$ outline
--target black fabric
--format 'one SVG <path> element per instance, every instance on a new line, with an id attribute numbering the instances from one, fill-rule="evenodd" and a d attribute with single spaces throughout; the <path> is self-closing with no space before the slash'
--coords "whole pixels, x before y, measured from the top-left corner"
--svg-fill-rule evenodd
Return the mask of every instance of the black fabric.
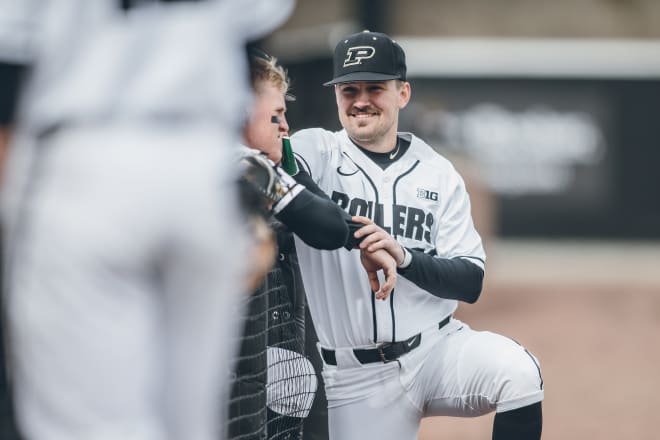
<path id="1" fill-rule="evenodd" d="M 323 84 L 327 86 L 343 82 L 366 81 L 380 81 L 396 79 L 406 80 L 406 68 L 405 53 L 399 44 L 383 33 L 364 31 L 347 36 L 340 40 L 335 49 L 333 59 L 333 79 Z"/>
<path id="2" fill-rule="evenodd" d="M 421 343 L 422 335 L 423 334 L 419 333 L 403 341 L 391 343 L 384 343 L 373 349 L 354 349 L 353 352 L 357 360 L 363 364 L 379 362 L 387 363 L 395 360 L 418 347 Z M 337 365 L 335 351 L 330 349 L 321 348 L 321 355 L 324 361 L 329 365 Z M 438 323 L 438 329 L 442 328 L 450 322 L 452 316 L 449 316 Z"/>
<path id="3" fill-rule="evenodd" d="M 275 269 L 278 273 L 277 279 L 271 275 L 271 293 L 269 299 L 268 334 L 268 346 L 285 348 L 300 353 L 304 353 L 304 343 L 305 311 L 305 294 L 292 232 L 283 224 L 277 222 L 270 225 L 276 233 L 278 249 L 278 254 Z M 288 325 L 291 321 L 295 325 Z"/>
<path id="4" fill-rule="evenodd" d="M 303 423 L 303 431 L 305 435 L 305 440 L 329 440 L 327 399 L 322 377 L 323 361 L 317 348 L 318 338 L 312 320 L 308 305 L 305 305 L 305 315 L 307 324 L 305 328 L 305 353 L 310 360 L 315 370 L 319 386 L 311 409 L 309 414 Z"/>
<path id="5" fill-rule="evenodd" d="M 266 392 L 267 376 L 267 322 L 268 296 L 265 291 L 267 287 L 263 286 L 249 297 L 245 317 L 244 326 L 240 342 L 240 349 L 230 396 L 228 427 L 228 439 L 265 439 L 267 415 L 266 410 L 267 396 Z"/>
<path id="6" fill-rule="evenodd" d="M 278 249 L 278 255 L 275 267 L 269 274 L 270 287 L 269 292 L 268 323 L 267 346 L 289 350 L 301 354 L 305 353 L 305 329 L 306 325 L 305 310 L 305 294 L 292 232 L 284 224 L 274 221 L 270 225 L 276 233 Z M 267 438 L 273 440 L 290 440 L 302 438 L 303 419 L 267 410 Z M 296 376 L 309 374 L 292 367 L 288 374 Z M 301 400 L 307 397 L 300 395 Z M 307 390 L 302 393 L 312 392 Z"/>
<path id="7" fill-rule="evenodd" d="M 438 297 L 463 301 L 469 303 L 475 303 L 480 295 L 483 285 L 484 271 L 480 267 L 464 258 L 454 258 L 448 259 L 431 256 L 419 250 L 406 248 L 412 255 L 412 262 L 406 269 L 398 269 L 398 273 L 419 287 Z"/>
<path id="8" fill-rule="evenodd" d="M 0 126 L 10 125 L 13 121 L 16 110 L 22 77 L 25 71 L 25 66 L 19 64 L 0 62 L 0 84 L 3 84 L 0 88 Z"/>
<path id="9" fill-rule="evenodd" d="M 528 406 L 517 409 L 495 414 L 492 439 L 495 440 L 540 440 L 542 432 L 542 403 L 540 402 Z"/>
<path id="10" fill-rule="evenodd" d="M 300 237 L 305 243 L 314 248 L 319 249 L 331 250 L 341 248 L 346 242 L 349 234 L 349 230 L 344 215 L 344 211 L 335 203 L 328 198 L 320 197 L 306 189 L 300 193 L 283 209 L 275 216 L 278 220 L 287 225 L 288 229 Z"/>
<path id="11" fill-rule="evenodd" d="M 271 434 L 271 430 L 268 431 L 268 440 L 303 440 L 303 432 L 302 427 L 303 419 L 301 418 L 283 415 L 269 409 L 267 409 L 268 419 L 273 420 L 277 419 L 278 423 L 278 427 L 277 432 Z"/>
<path id="12" fill-rule="evenodd" d="M 345 243 L 343 245 L 345 249 L 350 250 L 358 246 L 361 241 L 366 237 L 356 239 L 353 234 L 364 225 L 353 221 L 350 215 L 340 208 L 338 213 L 348 228 L 348 232 Z M 302 164 L 298 161 L 298 167 L 300 171 L 293 177 L 299 183 L 303 185 L 311 192 L 320 197 L 328 200 L 335 205 L 339 206 L 330 199 L 326 193 L 316 184 L 308 173 L 305 172 Z"/>
<path id="13" fill-rule="evenodd" d="M 266 439 L 266 421 L 267 417 L 265 391 L 264 384 L 258 380 L 254 380 L 244 379 L 233 384 L 232 391 L 232 397 L 241 396 L 238 400 L 231 401 L 228 428 L 228 439 L 255 440 Z"/>
<path id="14" fill-rule="evenodd" d="M 409 148 L 411 143 L 411 139 L 407 139 L 402 136 L 398 136 L 396 145 L 391 151 L 384 153 L 373 152 L 365 149 L 356 143 L 351 139 L 354 145 L 358 148 L 383 170 L 403 156 Z"/>
<path id="15" fill-rule="evenodd" d="M 318 186 L 311 177 L 304 169 L 303 165 L 297 158 L 296 160 L 299 168 L 299 172 L 292 177 L 299 183 L 303 185 L 310 191 L 316 195 L 323 198 L 330 199 L 326 193 L 322 190 Z"/>
<path id="16" fill-rule="evenodd" d="M 267 347 L 275 347 L 294 351 L 301 354 L 305 353 L 305 295 L 292 233 L 283 224 L 272 218 L 270 225 L 276 233 L 277 243 L 277 257 L 274 268 L 268 273 L 264 282 L 253 294 L 249 300 L 244 329 L 240 340 L 241 345 L 230 402 L 229 427 L 229 439 L 289 439 L 302 438 L 302 419 L 288 416 L 267 410 Z M 293 370 L 291 374 L 302 374 Z"/>

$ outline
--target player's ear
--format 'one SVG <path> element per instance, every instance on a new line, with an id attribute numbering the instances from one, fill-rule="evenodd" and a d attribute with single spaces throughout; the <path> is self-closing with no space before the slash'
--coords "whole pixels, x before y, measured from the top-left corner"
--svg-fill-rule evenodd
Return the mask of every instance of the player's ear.
<path id="1" fill-rule="evenodd" d="M 398 90 L 399 102 L 399 109 L 402 109 L 406 107 L 411 97 L 411 90 L 410 83 L 405 81 L 399 81 L 397 85 Z"/>

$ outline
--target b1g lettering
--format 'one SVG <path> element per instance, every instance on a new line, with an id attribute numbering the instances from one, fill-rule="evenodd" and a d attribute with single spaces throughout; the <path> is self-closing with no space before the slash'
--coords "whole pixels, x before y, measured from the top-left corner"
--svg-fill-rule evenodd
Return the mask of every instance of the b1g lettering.
<path id="1" fill-rule="evenodd" d="M 393 224 L 390 226 L 384 224 L 384 218 L 383 214 L 384 208 L 383 204 L 376 204 L 375 209 L 373 201 L 367 201 L 360 198 L 355 198 L 351 199 L 348 195 L 337 191 L 333 191 L 331 199 L 335 202 L 351 216 L 364 216 L 370 218 L 377 224 L 389 233 L 395 236 L 400 236 L 419 241 L 424 241 L 431 243 L 430 231 L 434 221 L 433 215 L 418 208 L 401 205 L 392 205 L 392 220 Z"/>
<path id="2" fill-rule="evenodd" d="M 435 201 L 438 201 L 438 193 L 436 192 L 426 190 L 421 188 L 417 188 L 417 197 L 423 199 Z"/>

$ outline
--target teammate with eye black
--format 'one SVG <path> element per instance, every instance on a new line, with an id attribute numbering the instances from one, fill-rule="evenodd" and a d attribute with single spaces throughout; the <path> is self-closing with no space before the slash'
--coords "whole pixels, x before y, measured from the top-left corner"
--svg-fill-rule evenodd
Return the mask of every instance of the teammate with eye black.
<path id="1" fill-rule="evenodd" d="M 286 117 L 287 101 L 295 100 L 289 91 L 289 79 L 285 69 L 271 56 L 256 47 L 250 47 L 249 54 L 251 83 L 255 96 L 243 131 L 242 164 L 246 165 L 241 184 L 248 209 L 256 207 L 255 221 L 262 222 L 266 219 L 275 233 L 278 258 L 265 280 L 248 299 L 248 308 L 232 392 L 229 429 L 229 438 L 244 438 L 247 433 L 256 437 L 272 439 L 289 439 L 302 438 L 302 422 L 309 412 L 317 389 L 315 368 L 304 355 L 305 295 L 293 238 L 294 234 L 307 245 L 321 250 L 353 249 L 358 241 L 349 231 L 361 225 L 352 221 L 350 216 L 318 189 L 312 181 L 307 180 L 310 190 L 302 182 L 306 173 L 297 167 L 288 143 L 289 125 Z M 396 278 L 396 263 L 387 251 L 382 250 L 365 256 L 366 279 L 377 280 L 376 271 L 383 269 L 388 281 L 373 288 L 384 296 L 393 288 Z M 267 418 L 263 417 L 263 406 L 267 406 Z M 252 264 L 258 270 L 259 263 Z"/>
<path id="2" fill-rule="evenodd" d="M 480 237 L 473 224 L 469 197 L 462 178 L 450 162 L 413 134 L 398 132 L 398 117 L 411 98 L 411 85 L 406 80 L 405 54 L 401 46 L 385 34 L 367 31 L 344 37 L 336 46 L 334 57 L 334 77 L 324 85 L 334 87 L 339 119 L 343 129 L 334 133 L 320 128 L 301 130 L 291 138 L 299 162 L 314 182 L 363 227 L 353 234 L 363 252 L 387 250 L 399 264 L 397 286 L 384 301 L 378 301 L 368 283 L 359 276 L 359 255 L 345 250 L 318 251 L 297 241 L 302 275 L 324 365 L 323 376 L 328 402 L 330 439 L 341 440 L 372 438 L 398 440 L 416 440 L 421 418 L 431 416 L 473 417 L 496 411 L 492 435 L 495 440 L 535 440 L 541 438 L 543 383 L 537 358 L 515 341 L 495 333 L 474 330 L 453 316 L 459 302 L 474 303 L 481 295 L 486 258 Z"/>

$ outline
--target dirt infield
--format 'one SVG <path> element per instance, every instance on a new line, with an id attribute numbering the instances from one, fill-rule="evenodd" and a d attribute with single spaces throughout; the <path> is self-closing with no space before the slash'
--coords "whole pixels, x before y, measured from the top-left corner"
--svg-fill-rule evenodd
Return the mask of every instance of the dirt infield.
<path id="1" fill-rule="evenodd" d="M 593 249 L 589 247 L 582 249 L 578 246 L 572 253 L 555 252 L 554 257 L 542 256 L 535 259 L 537 266 L 552 267 L 536 277 L 527 271 L 519 276 L 505 274 L 506 269 L 499 270 L 487 283 L 482 298 L 474 305 L 462 305 L 456 315 L 476 329 L 488 329 L 514 338 L 533 352 L 541 361 L 545 386 L 543 440 L 623 439 L 648 440 L 660 438 L 657 421 L 660 398 L 660 260 L 656 247 L 648 254 L 618 250 L 601 252 L 599 261 L 585 258 Z M 493 415 L 472 419 L 436 418 L 424 419 L 419 440 L 490 440 Z M 497 265 L 501 268 L 521 268 L 530 261 L 506 256 L 507 252 L 500 251 Z M 607 263 L 619 261 L 629 261 L 628 266 L 617 267 L 618 275 L 613 276 Z M 569 272 L 579 273 L 574 280 L 560 275 Z M 583 270 L 576 270 L 575 264 L 583 264 Z M 642 264 L 643 274 L 635 274 Z M 586 259 L 591 266 L 584 266 Z"/>

